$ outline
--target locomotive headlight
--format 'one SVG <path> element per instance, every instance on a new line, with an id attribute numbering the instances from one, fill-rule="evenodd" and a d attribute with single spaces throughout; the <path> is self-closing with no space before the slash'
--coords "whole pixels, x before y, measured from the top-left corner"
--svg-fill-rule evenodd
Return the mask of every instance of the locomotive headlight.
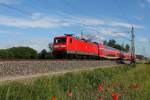
<path id="1" fill-rule="evenodd" d="M 54 48 L 62 48 L 66 47 L 66 45 L 55 45 Z"/>
<path id="2" fill-rule="evenodd" d="M 62 45 L 59 47 L 66 47 L 66 45 Z"/>
<path id="3" fill-rule="evenodd" d="M 54 48 L 58 48 L 60 46 L 58 45 L 54 45 Z"/>

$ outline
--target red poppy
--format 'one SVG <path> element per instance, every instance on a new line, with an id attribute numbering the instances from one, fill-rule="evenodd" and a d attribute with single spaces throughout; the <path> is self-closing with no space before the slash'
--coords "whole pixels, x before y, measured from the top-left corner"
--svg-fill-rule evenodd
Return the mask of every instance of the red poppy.
<path id="1" fill-rule="evenodd" d="M 57 99 L 54 95 L 51 100 L 57 100 Z"/>
<path id="2" fill-rule="evenodd" d="M 137 90 L 139 88 L 139 84 L 135 83 L 133 84 L 131 84 L 131 88 Z"/>
<path id="3" fill-rule="evenodd" d="M 97 88 L 98 91 L 101 92 L 103 91 L 103 87 L 102 84 L 99 84 Z"/>
<path id="4" fill-rule="evenodd" d="M 114 100 L 118 100 L 120 95 L 120 94 L 116 92 L 112 92 L 111 95 L 113 99 Z"/>
<path id="5" fill-rule="evenodd" d="M 73 97 L 71 96 L 73 95 L 70 89 L 67 93 L 68 98 L 69 97 Z"/>

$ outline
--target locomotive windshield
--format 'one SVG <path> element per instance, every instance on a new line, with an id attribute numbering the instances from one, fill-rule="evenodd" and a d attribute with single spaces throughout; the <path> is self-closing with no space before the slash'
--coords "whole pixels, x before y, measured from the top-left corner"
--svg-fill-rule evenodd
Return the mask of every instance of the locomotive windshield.
<path id="1" fill-rule="evenodd" d="M 55 38 L 54 41 L 54 43 L 65 43 L 66 42 L 66 38 Z"/>

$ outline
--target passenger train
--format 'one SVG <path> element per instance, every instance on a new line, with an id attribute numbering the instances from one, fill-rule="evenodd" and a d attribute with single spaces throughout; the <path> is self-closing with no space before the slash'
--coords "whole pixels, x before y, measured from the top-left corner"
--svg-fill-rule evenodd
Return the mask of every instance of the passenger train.
<path id="1" fill-rule="evenodd" d="M 84 58 L 88 59 L 86 58 L 92 59 L 90 58 L 101 59 L 110 59 L 114 60 L 119 59 L 127 60 L 131 60 L 131 54 L 126 52 L 122 52 L 122 51 L 116 49 L 109 46 L 107 46 L 102 43 L 97 43 L 84 40 L 86 39 L 81 39 L 77 38 L 72 35 L 68 34 L 67 34 L 63 36 L 58 36 L 54 38 L 53 49 L 53 55 L 57 58 Z"/>

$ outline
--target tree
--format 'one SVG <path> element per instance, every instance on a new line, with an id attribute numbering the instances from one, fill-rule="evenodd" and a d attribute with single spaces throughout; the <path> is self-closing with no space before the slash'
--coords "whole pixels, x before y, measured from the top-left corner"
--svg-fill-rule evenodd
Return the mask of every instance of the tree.
<path id="1" fill-rule="evenodd" d="M 108 43 L 105 39 L 103 42 L 104 45 L 108 45 Z"/>
<path id="2" fill-rule="evenodd" d="M 127 43 L 125 47 L 127 52 L 129 52 L 130 48 L 130 47 Z"/>
<path id="3" fill-rule="evenodd" d="M 49 48 L 51 53 L 53 50 L 53 44 L 51 43 L 49 43 Z"/>
<path id="4" fill-rule="evenodd" d="M 0 51 L 0 59 L 33 59 L 37 58 L 37 51 L 31 48 L 27 47 L 12 47 L 14 48 L 2 49 Z"/>
<path id="5" fill-rule="evenodd" d="M 47 57 L 47 52 L 44 48 L 39 54 L 39 59 L 46 59 Z"/>
<path id="6" fill-rule="evenodd" d="M 12 47 L 14 48 L 9 48 L 8 51 L 13 54 L 14 57 L 12 58 L 19 59 L 36 59 L 37 57 L 37 51 L 29 47 Z"/>
<path id="7" fill-rule="evenodd" d="M 53 59 L 54 58 L 51 52 L 47 52 L 44 48 L 39 54 L 39 59 Z"/>
<path id="8" fill-rule="evenodd" d="M 10 56 L 9 52 L 7 51 L 9 50 L 1 49 L 0 52 L 0 59 L 8 59 Z"/>
<path id="9" fill-rule="evenodd" d="M 114 39 L 110 39 L 112 40 L 106 41 L 107 40 L 103 41 L 103 44 L 117 49 L 122 51 L 129 52 L 130 47 L 127 43 L 124 47 L 124 44 L 121 44 L 121 45 L 117 43 Z"/>
<path id="10" fill-rule="evenodd" d="M 108 45 L 108 46 L 115 47 L 116 43 L 116 41 L 112 39 L 113 40 L 109 40 Z"/>

